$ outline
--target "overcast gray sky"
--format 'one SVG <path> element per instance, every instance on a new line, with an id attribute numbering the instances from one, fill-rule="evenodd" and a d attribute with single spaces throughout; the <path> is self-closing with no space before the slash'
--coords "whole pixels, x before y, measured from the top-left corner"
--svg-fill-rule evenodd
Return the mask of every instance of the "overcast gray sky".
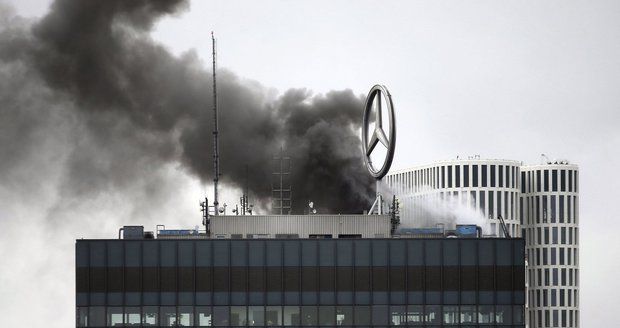
<path id="1" fill-rule="evenodd" d="M 583 327 L 608 327 L 616 321 L 617 298 L 620 248 L 612 205 L 618 200 L 620 151 L 620 1 L 336 1 L 192 1 L 190 9 L 159 22 L 151 35 L 178 56 L 193 50 L 207 67 L 210 63 L 210 30 L 214 30 L 218 39 L 219 65 L 277 92 L 300 86 L 318 93 L 351 88 L 355 94 L 365 94 L 374 83 L 383 83 L 390 89 L 396 108 L 398 140 L 393 169 L 474 154 L 487 158 L 515 159 L 536 165 L 542 153 L 579 164 L 581 173 L 581 315 Z M 197 204 L 205 188 L 192 176 L 172 165 L 163 169 L 163 179 L 170 190 L 146 192 L 158 201 L 153 209 L 117 208 L 124 194 L 97 195 L 91 204 L 65 204 L 72 214 L 89 218 L 66 227 L 61 220 L 53 232 L 39 231 L 38 219 L 53 206 L 60 168 L 39 177 L 37 163 L 23 163 L 22 174 L 36 180 L 41 189 L 34 194 L 14 192 L 21 187 L 0 182 L 0 255 L 0 316 L 16 326 L 27 316 L 36 317 L 34 326 L 67 327 L 74 323 L 73 240 L 82 237 L 113 237 L 124 218 L 143 218 L 147 224 L 162 223 L 172 226 L 192 227 L 200 222 Z M 19 15 L 38 18 L 46 14 L 49 1 L 11 1 Z M 30 161 L 44 160 L 55 155 L 42 153 L 31 156 Z M 227 190 L 223 195 L 233 203 L 237 193 Z M 60 126 L 73 124 L 57 117 Z M 148 188 L 148 182 L 130 188 Z M 60 145 L 66 136 L 61 134 L 56 140 Z"/>

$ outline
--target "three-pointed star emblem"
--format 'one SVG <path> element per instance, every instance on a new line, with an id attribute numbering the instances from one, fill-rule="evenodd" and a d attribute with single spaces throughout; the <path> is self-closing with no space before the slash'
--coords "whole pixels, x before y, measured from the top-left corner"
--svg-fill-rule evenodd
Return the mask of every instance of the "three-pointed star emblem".
<path id="1" fill-rule="evenodd" d="M 391 96 L 386 87 L 381 85 L 375 85 L 370 91 L 368 95 L 363 119 L 362 136 L 362 145 L 365 163 L 370 174 L 377 179 L 381 179 L 388 171 L 393 158 L 395 147 L 395 119 L 393 105 Z M 387 153 L 382 166 L 378 168 L 374 166 L 370 157 L 379 142 L 386 147 Z M 389 134 L 384 130 L 383 119 L 382 103 L 386 104 L 389 117 Z M 374 111 L 375 119 L 374 128 L 370 134 L 370 118 Z"/>

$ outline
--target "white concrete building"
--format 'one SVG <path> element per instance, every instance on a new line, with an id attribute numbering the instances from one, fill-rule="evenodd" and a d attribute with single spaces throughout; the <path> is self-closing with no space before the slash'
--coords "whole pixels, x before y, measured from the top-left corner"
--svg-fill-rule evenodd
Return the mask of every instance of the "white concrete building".
<path id="1" fill-rule="evenodd" d="M 521 171 L 521 198 L 519 204 L 524 222 L 523 226 L 526 233 L 526 252 L 528 259 L 527 279 L 529 284 L 526 319 L 530 328 L 545 327 L 579 327 L 579 188 L 578 167 L 565 161 L 559 161 L 542 165 L 522 166 Z"/>
<path id="2" fill-rule="evenodd" d="M 389 173 L 384 179 L 385 186 L 377 186 L 386 197 L 394 193 L 400 202 L 401 227 L 431 227 L 439 223 L 445 224 L 445 229 L 453 229 L 456 224 L 477 224 L 483 227 L 484 235 L 503 236 L 499 223 L 498 216 L 500 215 L 504 218 L 511 236 L 516 237 L 521 236 L 518 202 L 519 202 L 520 170 L 521 162 L 510 160 L 486 160 L 475 158 L 444 161 L 397 171 Z"/>

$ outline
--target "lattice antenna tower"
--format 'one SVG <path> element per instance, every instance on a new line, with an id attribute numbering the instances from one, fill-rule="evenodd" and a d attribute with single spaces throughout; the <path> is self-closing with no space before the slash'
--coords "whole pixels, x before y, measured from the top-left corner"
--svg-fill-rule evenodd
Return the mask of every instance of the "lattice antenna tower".
<path id="1" fill-rule="evenodd" d="M 283 148 L 281 148 L 279 155 L 273 156 L 274 166 L 274 171 L 272 174 L 272 209 L 275 214 L 290 214 L 292 206 L 292 189 L 290 181 L 291 181 L 291 170 L 292 162 L 290 157 L 284 156 Z"/>

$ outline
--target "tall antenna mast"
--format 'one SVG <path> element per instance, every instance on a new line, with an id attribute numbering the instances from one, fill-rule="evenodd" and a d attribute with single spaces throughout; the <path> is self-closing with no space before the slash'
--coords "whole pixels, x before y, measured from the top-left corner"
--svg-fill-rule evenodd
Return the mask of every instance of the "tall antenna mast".
<path id="1" fill-rule="evenodd" d="M 214 215 L 218 215 L 219 210 L 218 193 L 218 185 L 220 173 L 219 170 L 219 151 L 218 136 L 219 132 L 218 127 L 217 94 L 216 75 L 216 39 L 212 30 L 212 38 L 213 80 L 213 113 L 214 117 L 213 146 L 213 153 L 214 175 L 214 199 L 213 203 L 214 207 Z"/>

